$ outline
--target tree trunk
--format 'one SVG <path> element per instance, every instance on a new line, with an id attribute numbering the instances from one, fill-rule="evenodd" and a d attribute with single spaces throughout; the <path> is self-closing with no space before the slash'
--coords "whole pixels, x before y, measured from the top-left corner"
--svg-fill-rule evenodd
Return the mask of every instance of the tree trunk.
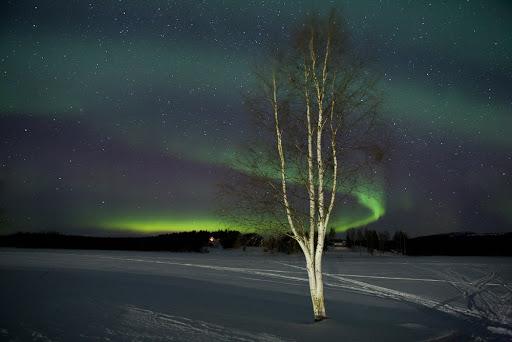
<path id="1" fill-rule="evenodd" d="M 314 266 L 311 262 L 307 261 L 307 270 L 309 282 L 310 292 L 314 316 L 314 321 L 320 321 L 327 318 L 326 313 L 324 299 L 323 286 L 323 282 L 321 269 Z"/>

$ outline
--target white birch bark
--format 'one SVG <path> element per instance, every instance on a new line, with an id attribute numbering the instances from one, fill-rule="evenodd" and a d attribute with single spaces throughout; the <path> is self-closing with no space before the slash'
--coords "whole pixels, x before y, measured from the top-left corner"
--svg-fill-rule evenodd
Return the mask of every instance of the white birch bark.
<path id="1" fill-rule="evenodd" d="M 304 82 L 303 93 L 305 105 L 307 142 L 307 175 L 306 188 L 309 199 L 309 230 L 307 234 L 302 228 L 299 232 L 296 227 L 287 192 L 286 160 L 283 148 L 282 134 L 279 123 L 279 111 L 278 90 L 275 73 L 272 74 L 271 91 L 271 100 L 274 117 L 276 144 L 280 165 L 281 193 L 287 219 L 293 237 L 299 244 L 305 256 L 306 266 L 314 316 L 315 320 L 321 320 L 327 317 L 325 308 L 323 278 L 322 273 L 322 262 L 327 225 L 334 206 L 336 191 L 337 173 L 336 136 L 336 128 L 333 122 L 335 104 L 334 77 L 331 77 L 333 81 L 332 91 L 327 95 L 326 84 L 329 77 L 329 59 L 331 39 L 330 31 L 327 35 L 325 48 L 322 63 L 318 64 L 318 52 L 315 46 L 315 34 L 311 32 L 307 52 L 304 56 L 303 72 Z M 325 190 L 327 185 L 325 181 L 325 168 L 323 152 L 323 133 L 326 121 L 329 121 L 330 133 L 330 147 L 333 161 L 332 182 L 330 189 L 330 198 L 326 207 L 325 198 Z M 313 109 L 316 109 L 316 124 L 313 122 Z"/>

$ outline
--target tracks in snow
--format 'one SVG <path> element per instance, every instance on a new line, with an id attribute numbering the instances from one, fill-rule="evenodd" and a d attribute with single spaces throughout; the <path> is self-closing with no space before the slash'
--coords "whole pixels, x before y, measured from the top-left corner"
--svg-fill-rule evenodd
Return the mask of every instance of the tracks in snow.
<path id="1" fill-rule="evenodd" d="M 284 341 L 279 337 L 266 333 L 255 333 L 239 329 L 231 328 L 195 319 L 191 319 L 186 317 L 165 314 L 129 305 L 123 308 L 124 310 L 122 321 L 124 325 L 119 329 L 113 330 L 109 330 L 108 334 L 115 340 L 119 338 L 140 341 L 207 341 L 218 342 L 225 341 L 248 342 L 277 342 Z"/>
<path id="2" fill-rule="evenodd" d="M 376 297 L 393 299 L 398 301 L 414 303 L 432 309 L 456 315 L 460 315 L 509 327 L 512 325 L 512 286 L 504 281 L 496 274 L 482 269 L 483 276 L 475 280 L 471 280 L 465 275 L 453 269 L 451 264 L 443 263 L 443 271 L 430 267 L 425 270 L 437 275 L 437 279 L 431 278 L 396 277 L 351 274 L 342 274 L 324 273 L 326 278 L 325 285 L 328 287 L 348 290 Z M 275 263 L 287 267 L 289 270 L 278 269 L 233 267 L 185 262 L 172 259 L 131 258 L 93 254 L 58 253 L 62 255 L 78 256 L 84 258 L 95 258 L 134 263 L 148 263 L 202 269 L 223 272 L 238 273 L 242 279 L 272 283 L 277 283 L 287 286 L 294 285 L 307 286 L 307 278 L 304 267 L 282 262 Z M 361 279 L 389 280 L 419 282 L 445 284 L 455 289 L 458 295 L 442 300 L 431 297 L 422 296 L 382 286 L 372 284 Z"/>

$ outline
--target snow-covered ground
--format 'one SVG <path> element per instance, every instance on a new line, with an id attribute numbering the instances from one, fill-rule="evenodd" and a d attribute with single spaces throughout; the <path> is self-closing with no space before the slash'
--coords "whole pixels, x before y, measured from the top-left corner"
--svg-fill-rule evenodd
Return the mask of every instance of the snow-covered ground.
<path id="1" fill-rule="evenodd" d="M 56 250 L 0 249 L 0 340 L 27 341 L 233 341 L 459 341 L 512 341 L 512 258 L 367 256 L 356 253 L 328 252 L 325 259 L 326 303 L 329 320 L 313 324 L 302 255 L 270 255 L 257 249 L 229 251 L 213 250 L 209 254 L 150 252 Z"/>

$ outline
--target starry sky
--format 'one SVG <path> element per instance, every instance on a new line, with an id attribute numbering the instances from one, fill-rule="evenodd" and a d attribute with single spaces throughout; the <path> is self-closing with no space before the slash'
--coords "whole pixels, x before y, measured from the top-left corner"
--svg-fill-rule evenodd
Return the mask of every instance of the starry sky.
<path id="1" fill-rule="evenodd" d="M 251 128 L 243 98 L 253 84 L 253 66 L 265 58 L 271 44 L 287 44 L 292 29 L 311 11 L 325 13 L 333 7 L 341 12 L 351 32 L 354 48 L 371 59 L 371 70 L 379 76 L 384 103 L 381 116 L 388 125 L 391 137 L 382 179 L 336 212 L 333 220 L 338 230 L 367 225 L 375 229 L 404 230 L 412 236 L 455 231 L 495 232 L 512 231 L 512 4 L 504 1 L 138 1 L 2 1 L 0 5 L 0 207 L 2 214 L 0 233 L 20 231 L 57 231 L 69 233 L 112 235 L 132 233 L 153 233 L 180 230 L 233 228 L 233 223 L 217 214 L 218 184 L 229 181 L 228 175 L 237 168 L 236 159 Z"/>

